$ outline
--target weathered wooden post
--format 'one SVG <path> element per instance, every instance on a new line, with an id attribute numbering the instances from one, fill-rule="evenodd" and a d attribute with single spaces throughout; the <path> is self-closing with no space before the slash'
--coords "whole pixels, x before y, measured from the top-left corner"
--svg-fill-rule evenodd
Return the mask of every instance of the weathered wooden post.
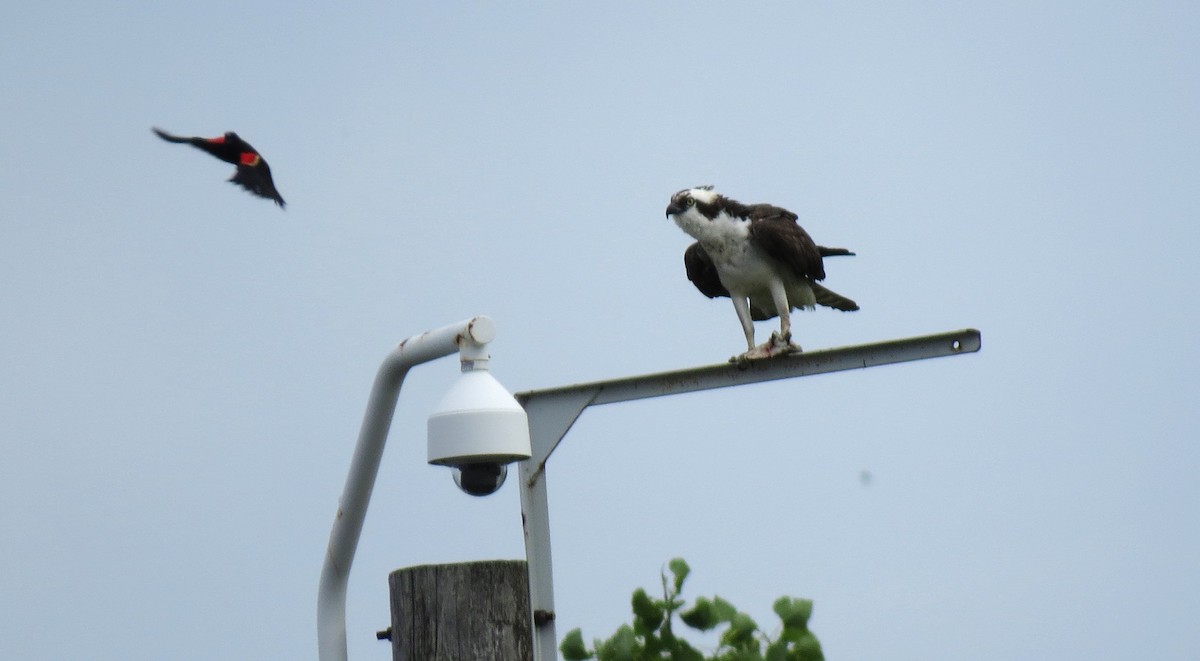
<path id="1" fill-rule="evenodd" d="M 393 571 L 389 577 L 391 608 L 391 638 L 394 661 L 533 661 L 527 566 L 525 561 L 498 561 L 418 566 Z"/>

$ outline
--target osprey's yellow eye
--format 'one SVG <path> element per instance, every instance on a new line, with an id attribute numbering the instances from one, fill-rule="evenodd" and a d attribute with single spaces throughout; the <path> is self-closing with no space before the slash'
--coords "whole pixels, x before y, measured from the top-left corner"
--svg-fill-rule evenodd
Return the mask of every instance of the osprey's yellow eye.
<path id="1" fill-rule="evenodd" d="M 686 201 L 686 205 L 690 207 L 695 205 L 695 198 L 688 197 Z"/>

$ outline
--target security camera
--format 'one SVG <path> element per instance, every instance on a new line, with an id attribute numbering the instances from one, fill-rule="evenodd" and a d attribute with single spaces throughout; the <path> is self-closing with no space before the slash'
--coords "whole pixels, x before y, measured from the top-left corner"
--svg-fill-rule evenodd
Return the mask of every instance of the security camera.
<path id="1" fill-rule="evenodd" d="M 508 463 L 530 458 L 530 438 L 526 413 L 513 397 L 488 371 L 486 357 L 463 361 L 463 373 L 442 399 L 428 419 L 428 460 L 430 464 L 454 467 L 454 480 L 461 490 L 475 496 L 489 495 L 497 491 L 505 481 Z"/>
<path id="2" fill-rule="evenodd" d="M 498 491 L 505 481 L 507 474 L 507 465 L 494 462 L 480 462 L 453 466 L 453 475 L 455 483 L 463 492 L 473 496 L 487 496 Z"/>

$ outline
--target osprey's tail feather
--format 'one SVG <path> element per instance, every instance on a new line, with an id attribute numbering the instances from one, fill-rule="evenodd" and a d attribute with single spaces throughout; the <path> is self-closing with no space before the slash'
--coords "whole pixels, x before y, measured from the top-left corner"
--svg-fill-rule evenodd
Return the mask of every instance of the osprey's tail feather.
<path id="1" fill-rule="evenodd" d="M 855 311 L 860 308 L 854 301 L 832 291 L 824 287 L 814 282 L 810 284 L 817 304 L 844 311 Z"/>
<path id="2" fill-rule="evenodd" d="M 854 256 L 857 254 L 845 248 L 831 248 L 818 245 L 817 247 L 819 252 L 822 257 L 835 256 Z"/>

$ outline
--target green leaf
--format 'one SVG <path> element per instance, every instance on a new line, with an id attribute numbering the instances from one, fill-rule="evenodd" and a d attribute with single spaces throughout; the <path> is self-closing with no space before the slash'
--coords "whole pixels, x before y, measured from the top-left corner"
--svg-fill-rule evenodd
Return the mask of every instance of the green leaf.
<path id="1" fill-rule="evenodd" d="M 582 638 L 581 630 L 577 628 L 567 633 L 560 645 L 560 650 L 565 661 L 583 661 L 593 658 L 593 654 L 588 652 Z"/>
<path id="2" fill-rule="evenodd" d="M 789 661 L 824 661 L 823 653 L 818 640 L 811 632 L 806 632 L 794 645 L 789 656 Z"/>
<path id="3" fill-rule="evenodd" d="M 705 661 L 704 655 L 685 641 L 681 640 L 677 640 L 671 651 L 669 658 L 672 661 Z"/>
<path id="4" fill-rule="evenodd" d="M 601 661 L 635 661 L 635 652 L 637 648 L 637 642 L 633 630 L 627 625 L 622 625 L 612 637 L 605 641 L 598 643 L 596 649 L 596 657 Z"/>
<path id="5" fill-rule="evenodd" d="M 773 607 L 774 611 L 780 618 L 785 629 L 792 629 L 803 631 L 807 629 L 807 623 L 811 616 L 812 610 L 812 600 L 798 599 L 784 596 L 775 601 Z"/>
<path id="6" fill-rule="evenodd" d="M 674 558 L 667 564 L 674 577 L 674 593 L 677 594 L 681 592 L 684 581 L 690 572 L 690 568 L 686 562 L 681 558 Z"/>
<path id="7" fill-rule="evenodd" d="M 643 637 L 643 646 L 641 659 L 657 659 L 662 658 L 663 652 L 672 649 L 674 642 L 666 635 L 659 637 L 651 635 Z"/>
<path id="8" fill-rule="evenodd" d="M 754 638 L 754 634 L 758 626 L 750 616 L 744 613 L 738 613 L 730 620 L 730 627 L 721 636 L 721 644 L 737 649 L 757 649 L 757 643 Z"/>
<path id="9" fill-rule="evenodd" d="M 712 602 L 715 615 L 720 622 L 731 622 L 737 614 L 737 609 L 729 602 L 718 596 L 714 596 Z"/>
<path id="10" fill-rule="evenodd" d="M 702 631 L 706 631 L 715 627 L 722 621 L 717 615 L 713 606 L 713 602 L 704 597 L 697 598 L 692 608 L 680 613 L 681 620 L 690 627 Z"/>
<path id="11" fill-rule="evenodd" d="M 662 623 L 664 618 L 664 605 L 650 598 L 643 588 L 638 588 L 633 594 L 631 602 L 633 612 L 635 616 L 634 628 L 637 632 L 645 634 L 656 631 Z"/>
<path id="12" fill-rule="evenodd" d="M 788 661 L 788 645 L 787 641 L 781 639 L 775 641 L 768 645 L 764 657 L 764 661 Z"/>
<path id="13" fill-rule="evenodd" d="M 559 647 L 564 661 L 754 661 L 825 661 L 818 639 L 807 629 L 813 606 L 810 600 L 782 596 L 774 602 L 773 608 L 783 625 L 781 634 L 774 640 L 761 631 L 753 619 L 719 596 L 697 598 L 690 608 L 680 594 L 691 569 L 683 559 L 676 558 L 667 563 L 671 576 L 661 572 L 663 595 L 661 599 L 650 597 L 643 588 L 635 590 L 631 599 L 633 625 L 622 625 L 608 640 L 595 640 L 592 651 L 584 643 L 580 629 L 569 631 Z M 709 631 L 725 623 L 728 627 L 720 634 L 718 648 L 708 656 L 702 653 L 672 631 L 676 612 L 691 630 Z"/>

